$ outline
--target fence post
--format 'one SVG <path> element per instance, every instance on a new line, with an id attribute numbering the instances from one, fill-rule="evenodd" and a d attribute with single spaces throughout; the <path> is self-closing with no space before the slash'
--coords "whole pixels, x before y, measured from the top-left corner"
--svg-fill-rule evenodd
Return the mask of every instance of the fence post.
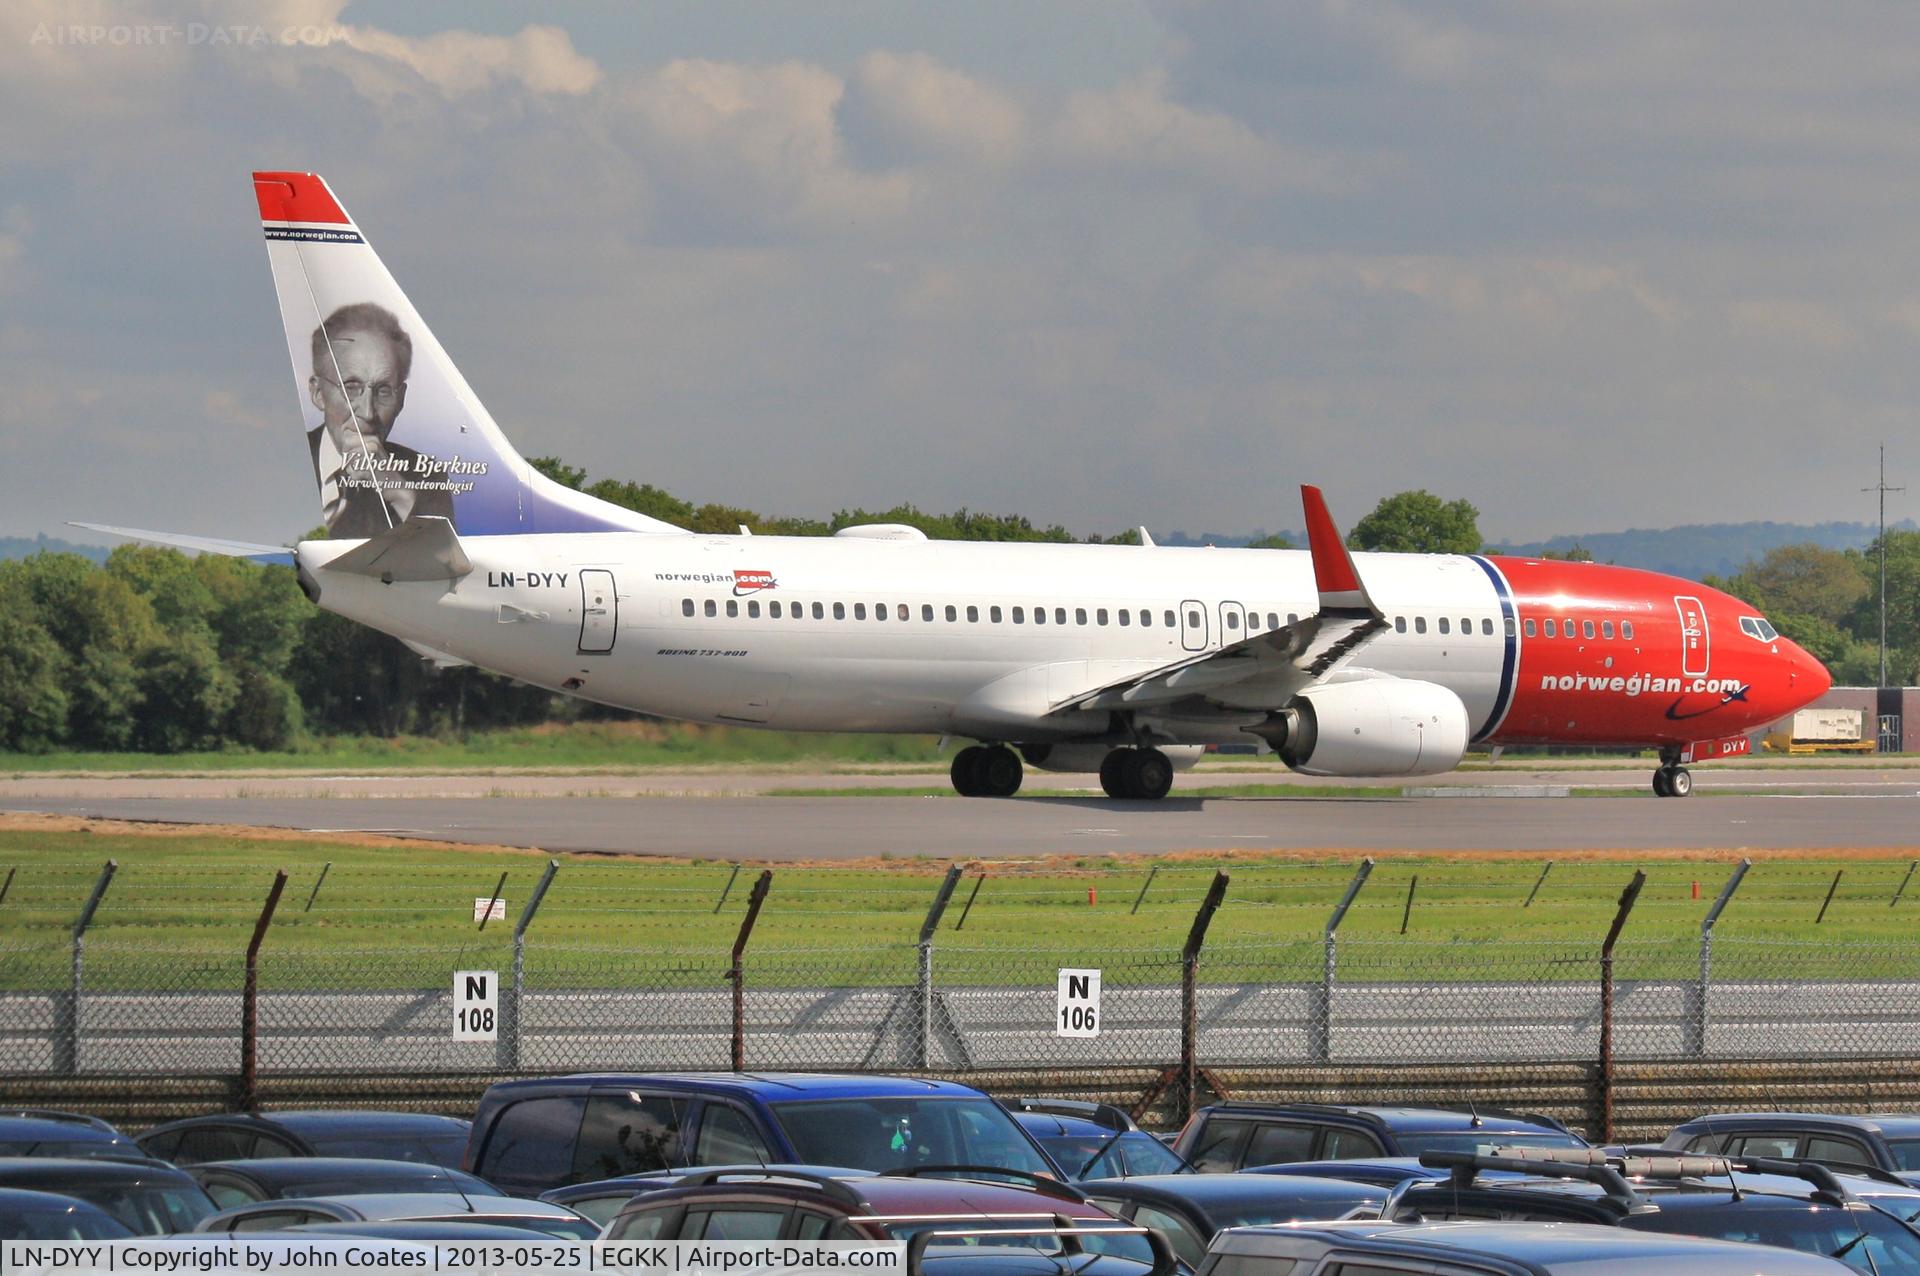
<path id="1" fill-rule="evenodd" d="M 731 952 L 731 961 L 728 977 L 732 985 L 731 1069 L 736 1073 L 745 1071 L 745 1016 L 743 954 L 771 885 L 773 875 L 771 869 L 762 871 L 751 890 L 748 905 Z"/>
<path id="2" fill-rule="evenodd" d="M 1710 1020 L 1710 1000 L 1712 965 L 1712 931 L 1720 915 L 1731 899 L 1751 865 L 1751 859 L 1742 858 L 1701 923 L 1700 938 L 1699 974 L 1694 995 L 1695 1004 L 1689 1012 L 1687 1053 L 1697 1058 L 1704 1056 Z"/>
<path id="3" fill-rule="evenodd" d="M 1889 904 L 1890 908 L 1898 904 L 1908 885 L 1914 876 L 1916 869 L 1920 869 L 1920 859 L 1910 863 L 1909 868 L 1900 885 L 1896 890 Z M 3 898 L 3 893 L 0 893 L 0 898 Z"/>
<path id="4" fill-rule="evenodd" d="M 1322 980 L 1313 1010 L 1310 1030 L 1312 1058 L 1319 1061 L 1329 1060 L 1331 1054 L 1332 1004 L 1337 974 L 1337 931 L 1351 905 L 1373 870 L 1375 862 L 1371 857 L 1365 857 L 1328 920 L 1324 932 L 1324 946 Z"/>
<path id="5" fill-rule="evenodd" d="M 1150 871 L 1137 896 L 1130 911 L 1130 915 L 1136 915 L 1157 874 L 1158 868 L 1157 864 L 1150 867 Z M 0 894 L 1 899 L 4 894 Z"/>
<path id="6" fill-rule="evenodd" d="M 741 870 L 741 864 L 735 863 L 732 867 L 730 875 L 717 901 L 713 911 L 714 915 L 718 915 L 724 905 Z"/>
<path id="7" fill-rule="evenodd" d="M 1537 895 L 1554 865 L 1554 861 L 1549 860 L 1545 863 L 1526 900 L 1523 904 L 1523 908 L 1529 908 Z"/>
<path id="8" fill-rule="evenodd" d="M 1821 924 L 1835 894 L 1838 886 L 1844 874 L 1844 868 L 1837 871 L 1830 885 L 1816 919 L 1816 925 Z"/>
<path id="9" fill-rule="evenodd" d="M 986 874 L 983 869 L 976 879 L 975 884 L 964 907 L 961 915 L 955 926 L 956 932 L 963 930 L 965 923 L 985 881 Z"/>
<path id="10" fill-rule="evenodd" d="M 933 1011 L 934 1007 L 932 973 L 933 936 L 963 872 L 961 865 L 950 865 L 921 928 L 918 943 L 917 1014 L 917 1059 L 919 1067 L 926 1069 L 932 1066 Z"/>
<path id="11" fill-rule="evenodd" d="M 1603 945 L 1601 956 L 1601 1013 L 1599 1075 L 1600 1143 L 1613 1141 L 1613 1099 L 1614 1059 L 1613 1040 L 1614 992 L 1613 950 L 1646 879 L 1644 871 L 1636 870 L 1634 876 L 1621 895 L 1617 911 Z"/>
<path id="12" fill-rule="evenodd" d="M 257 963 L 258 954 L 288 877 L 285 870 L 277 872 L 246 951 L 241 1028 L 241 1068 L 239 1106 L 241 1110 L 251 1112 L 257 1107 L 258 1039 L 258 996 Z"/>
<path id="13" fill-rule="evenodd" d="M 1197 1058 L 1197 975 L 1200 955 L 1211 920 L 1223 901 L 1230 879 L 1225 871 L 1218 871 L 1195 917 L 1182 953 L 1182 1009 L 1180 1115 L 1182 1121 L 1191 1116 L 1196 1107 L 1199 1068 Z"/>
<path id="14" fill-rule="evenodd" d="M 78 1071 L 83 988 L 84 936 L 117 869 L 117 861 L 109 859 L 105 864 L 81 913 L 71 930 L 71 977 L 62 1034 L 59 1039 L 59 1052 L 55 1061 L 55 1071 L 74 1076 Z"/>
<path id="15" fill-rule="evenodd" d="M 557 860 L 550 860 L 516 923 L 513 939 L 512 960 L 512 985 L 506 1005 L 502 1009 L 500 1030 L 496 1053 L 503 1071 L 519 1072 L 521 1060 L 521 1015 L 524 986 L 524 936 L 557 872 Z"/>
<path id="16" fill-rule="evenodd" d="M 331 862 L 325 862 L 308 898 L 302 912 L 310 912 L 320 889 L 331 869 Z"/>
<path id="17" fill-rule="evenodd" d="M 17 871 L 17 866 L 9 868 L 4 884 L 0 882 L 0 904 L 3 904 L 9 892 Z"/>

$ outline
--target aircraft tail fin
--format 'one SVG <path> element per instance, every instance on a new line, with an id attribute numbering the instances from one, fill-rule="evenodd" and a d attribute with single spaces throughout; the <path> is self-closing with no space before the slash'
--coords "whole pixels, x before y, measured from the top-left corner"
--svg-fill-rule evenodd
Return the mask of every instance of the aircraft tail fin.
<path id="1" fill-rule="evenodd" d="M 253 179 L 325 523 L 333 538 L 369 538 L 386 532 L 415 515 L 443 518 L 461 535 L 622 530 L 683 534 L 679 528 L 566 488 L 534 470 L 513 448 L 322 178 L 305 172 L 255 172 Z"/>

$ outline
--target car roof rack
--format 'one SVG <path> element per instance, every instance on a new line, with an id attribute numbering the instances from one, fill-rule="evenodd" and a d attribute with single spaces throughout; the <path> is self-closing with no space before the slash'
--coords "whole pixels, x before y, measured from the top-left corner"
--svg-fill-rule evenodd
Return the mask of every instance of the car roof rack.
<path id="1" fill-rule="evenodd" d="M 919 1232 L 907 1242 L 907 1276 L 924 1276 L 927 1249 L 937 1242 L 1027 1235 L 1037 1237 L 1049 1236 L 1059 1238 L 1064 1249 L 1071 1253 L 1083 1253 L 1082 1240 L 1089 1237 L 1106 1238 L 1118 1235 L 1136 1235 L 1145 1238 L 1155 1258 L 1148 1276 L 1175 1276 L 1181 1267 L 1169 1241 L 1158 1229 L 1123 1225 L 1111 1227 L 1075 1227 L 1043 1226 L 1015 1228 L 962 1227 L 930 1229 Z"/>
<path id="2" fill-rule="evenodd" d="M 1519 1111 L 1502 1107 L 1469 1103 L 1453 1104 L 1418 1103 L 1353 1105 L 1312 1102 L 1241 1100 L 1226 1100 L 1212 1106 L 1219 1110 L 1241 1112 L 1271 1112 L 1277 1110 L 1335 1114 L 1366 1122 L 1377 1128 L 1385 1128 L 1389 1122 L 1376 1109 L 1385 1108 L 1466 1114 L 1478 1120 L 1490 1117 L 1505 1121 L 1517 1121 L 1535 1124 L 1570 1134 L 1571 1130 L 1560 1120 L 1544 1113 Z"/>
<path id="3" fill-rule="evenodd" d="M 835 1176 L 786 1167 L 774 1168 L 751 1165 L 694 1168 L 675 1179 L 662 1184 L 664 1188 L 677 1189 L 739 1183 L 743 1184 L 764 1183 L 812 1188 L 849 1205 L 864 1208 L 867 1202 L 846 1180 Z"/>
<path id="4" fill-rule="evenodd" d="M 1072 1185 L 1045 1174 L 993 1166 L 969 1164 L 937 1164 L 921 1166 L 900 1167 L 883 1171 L 878 1178 L 931 1178 L 946 1177 L 992 1182 L 996 1179 L 1014 1178 L 1024 1185 L 1049 1196 L 1078 1203 L 1088 1203 L 1088 1195 Z"/>
<path id="5" fill-rule="evenodd" d="M 1495 1170 L 1533 1174 L 1542 1177 L 1574 1179 L 1591 1183 L 1601 1188 L 1608 1199 L 1629 1214 L 1657 1213 L 1659 1207 L 1632 1186 L 1617 1168 L 1602 1161 L 1598 1163 L 1465 1152 L 1428 1151 L 1419 1158 L 1424 1167 L 1450 1170 L 1454 1185 L 1461 1188 L 1472 1186 L 1479 1170 Z"/>
<path id="6" fill-rule="evenodd" d="M 1124 1131 L 1136 1128 L 1136 1123 L 1124 1109 L 1112 1104 L 1060 1098 L 1034 1097 L 1019 1097 L 1005 1101 L 1006 1106 L 1015 1111 L 1074 1117 L 1089 1120 L 1113 1130 Z"/>

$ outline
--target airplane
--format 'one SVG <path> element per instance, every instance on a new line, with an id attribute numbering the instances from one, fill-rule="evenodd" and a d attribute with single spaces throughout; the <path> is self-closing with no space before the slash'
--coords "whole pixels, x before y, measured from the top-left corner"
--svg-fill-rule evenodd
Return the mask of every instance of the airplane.
<path id="1" fill-rule="evenodd" d="M 516 452 L 324 181 L 309 172 L 255 172 L 254 185 L 328 536 L 282 547 L 82 525 L 190 549 L 291 562 L 314 603 L 394 636 L 440 665 L 470 664 L 554 691 L 663 717 L 801 731 L 924 733 L 969 742 L 952 758 L 951 784 L 962 796 L 1012 797 L 1027 767 L 1097 774 L 1112 799 L 1159 800 L 1208 746 L 1258 743 L 1296 772 L 1337 778 L 1444 774 L 1471 748 L 1571 745 L 1657 749 L 1652 791 L 1682 798 L 1693 788 L 1687 763 L 1747 752 L 1750 733 L 1821 697 L 1832 681 L 1823 666 L 1740 599 L 1697 583 L 1640 569 L 1524 557 L 1349 553 L 1318 488 L 1301 486 L 1308 550 L 1161 547 L 1142 528 L 1139 545 L 937 542 L 908 525 L 853 525 L 824 538 L 695 534 L 550 481 Z"/>

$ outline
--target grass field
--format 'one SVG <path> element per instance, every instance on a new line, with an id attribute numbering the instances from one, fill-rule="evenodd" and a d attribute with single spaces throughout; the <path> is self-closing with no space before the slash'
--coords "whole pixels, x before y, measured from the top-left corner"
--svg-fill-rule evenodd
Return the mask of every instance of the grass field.
<path id="1" fill-rule="evenodd" d="M 290 876 L 264 948 L 271 968 L 352 969 L 374 983 L 396 965 L 498 960 L 547 859 L 537 854 L 286 836 L 155 833 L 102 825 L 89 832 L 0 826 L 0 882 L 12 877 L 0 906 L 0 986 L 27 987 L 64 968 L 69 931 L 106 859 L 120 865 L 86 940 L 90 984 L 103 987 L 175 960 L 237 966 L 277 868 Z M 944 966 L 962 961 L 985 981 L 1023 982 L 1025 965 L 1160 963 L 1178 951 L 1216 867 L 1226 867 L 1233 881 L 1207 940 L 1210 962 L 1275 968 L 1316 963 L 1327 915 L 1354 873 L 1358 857 L 1246 857 L 1083 858 L 970 865 L 936 937 Z M 1420 854 L 1381 859 L 1341 929 L 1342 943 L 1373 978 L 1444 968 L 1463 979 L 1500 954 L 1597 951 L 1622 889 L 1637 868 L 1649 879 L 1622 940 L 1649 972 L 1685 973 L 1696 959 L 1699 923 L 1735 862 L 1722 855 L 1565 856 L 1539 881 L 1545 861 L 1508 855 Z M 567 856 L 528 935 L 529 950 L 556 982 L 606 969 L 609 961 L 646 965 L 684 960 L 708 979 L 735 938 L 757 869 Z M 1887 951 L 1828 956 L 1833 978 L 1913 970 L 1920 875 L 1893 904 L 1911 865 L 1904 857 L 1766 857 L 1755 864 L 1715 931 L 1717 945 L 1747 940 L 1886 945 Z M 797 950 L 834 956 L 878 979 L 906 966 L 946 864 L 912 859 L 852 866 L 778 867 L 748 952 L 768 970 Z M 504 871 L 508 921 L 475 930 L 473 899 L 490 896 Z M 1836 872 L 1842 877 L 1823 921 L 1815 922 Z"/>

